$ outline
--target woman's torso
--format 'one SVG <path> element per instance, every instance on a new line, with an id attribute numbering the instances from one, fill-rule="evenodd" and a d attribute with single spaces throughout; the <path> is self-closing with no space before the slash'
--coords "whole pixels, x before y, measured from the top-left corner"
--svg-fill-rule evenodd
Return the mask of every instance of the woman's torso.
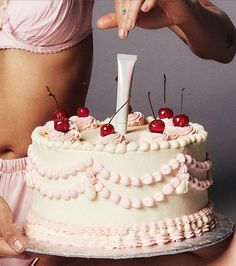
<path id="1" fill-rule="evenodd" d="M 90 78 L 92 63 L 92 37 L 91 30 L 87 37 L 83 36 L 81 40 L 71 48 L 67 47 L 62 51 L 50 54 L 34 53 L 20 49 L 0 49 L 0 125 L 1 130 L 0 139 L 0 158 L 9 159 L 22 157 L 26 156 L 26 150 L 31 141 L 30 137 L 33 130 L 37 125 L 40 125 L 51 119 L 56 106 L 52 98 L 48 96 L 46 86 L 49 86 L 52 91 L 57 95 L 58 100 L 63 108 L 67 109 L 69 113 L 74 113 L 77 106 L 84 103 Z M 48 45 L 53 48 L 60 38 L 58 37 L 52 45 L 52 37 L 49 43 L 44 43 L 45 48 Z M 87 8 L 92 8 L 91 0 Z M 18 28 L 18 38 L 20 35 L 20 25 Z M 32 42 L 27 40 L 28 45 L 32 46 Z M 71 30 L 69 22 L 68 27 L 68 32 Z M 0 48 L 1 46 L 1 33 L 0 31 Z M 47 2 L 58 1 L 59 0 L 51 0 Z M 40 38 L 39 40 L 36 46 L 40 44 Z M 57 34 L 61 34 L 60 30 Z"/>

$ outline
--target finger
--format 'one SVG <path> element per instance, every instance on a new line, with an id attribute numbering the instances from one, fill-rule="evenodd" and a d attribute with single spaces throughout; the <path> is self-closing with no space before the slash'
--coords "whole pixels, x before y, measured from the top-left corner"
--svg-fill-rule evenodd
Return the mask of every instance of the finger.
<path id="1" fill-rule="evenodd" d="M 14 251 L 18 253 L 22 253 L 27 247 L 27 244 L 25 239 L 23 235 L 15 228 L 13 224 L 3 225 L 1 222 L 0 226 L 2 227 L 1 230 L 1 234 L 4 239 Z"/>
<path id="2" fill-rule="evenodd" d="M 118 35 L 120 39 L 126 39 L 128 36 L 128 30 L 127 30 L 125 25 L 127 13 L 128 7 L 128 2 L 131 0 L 115 0 L 115 9 L 117 21 L 118 27 Z"/>
<path id="3" fill-rule="evenodd" d="M 109 13 L 103 16 L 98 19 L 97 24 L 98 28 L 103 29 L 109 29 L 114 28 L 118 26 L 116 15 L 113 11 L 112 13 Z"/>
<path id="4" fill-rule="evenodd" d="M 8 256 L 17 256 L 19 253 L 12 249 L 12 247 L 5 241 L 3 237 L 0 237 L 0 252 L 1 256 L 7 257 Z"/>
<path id="5" fill-rule="evenodd" d="M 155 5 L 157 1 L 155 0 L 145 0 L 141 7 L 141 11 L 143 12 L 147 12 L 151 10 Z"/>
<path id="6" fill-rule="evenodd" d="M 16 257 L 20 259 L 26 259 L 38 257 L 48 256 L 44 254 L 39 254 L 27 252 L 21 253 L 20 254 L 14 250 L 12 248 L 4 239 L 3 237 L 0 237 L 0 257 Z"/>
<path id="7" fill-rule="evenodd" d="M 12 213 L 9 206 L 3 198 L 0 198 L 0 231 L 1 235 L 8 244 L 17 252 L 23 252 L 27 245 L 25 239 L 15 227 L 13 224 L 13 220 Z"/>
<path id="8" fill-rule="evenodd" d="M 127 4 L 126 2 L 126 7 L 124 7 L 128 10 L 127 12 L 127 16 L 125 18 L 125 25 L 126 29 L 130 31 L 130 30 L 134 29 L 134 28 L 136 24 L 137 19 L 140 12 L 140 9 L 143 3 L 143 0 L 129 0 Z"/>
<path id="9" fill-rule="evenodd" d="M 165 13 L 162 8 L 161 8 L 157 5 L 156 5 L 148 12 L 140 12 L 137 22 L 137 26 L 148 29 L 159 29 L 161 28 L 170 26 L 169 23 L 169 21 Z"/>

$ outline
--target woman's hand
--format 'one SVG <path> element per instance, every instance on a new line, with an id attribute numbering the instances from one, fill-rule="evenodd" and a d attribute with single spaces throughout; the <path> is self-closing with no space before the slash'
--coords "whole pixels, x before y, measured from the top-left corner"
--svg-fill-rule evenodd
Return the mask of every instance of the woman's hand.
<path id="1" fill-rule="evenodd" d="M 108 29 L 118 27 L 118 34 L 121 39 L 127 39 L 129 32 L 137 26 L 149 29 L 157 29 L 165 27 L 169 27 L 177 36 L 187 44 L 194 54 L 204 59 L 211 59 L 223 63 L 227 63 L 232 60 L 236 52 L 236 31 L 234 26 L 227 14 L 207 0 L 115 0 L 115 11 L 99 18 L 97 22 L 97 26 L 102 29 Z"/>
<path id="2" fill-rule="evenodd" d="M 12 256 L 16 256 L 23 252 L 27 246 L 26 241 L 24 238 L 24 236 L 20 234 L 13 224 L 13 220 L 12 213 L 10 208 L 6 202 L 1 196 L 0 198 L 0 256 L 4 256 L 7 257 Z"/>
<path id="3" fill-rule="evenodd" d="M 105 29 L 109 28 L 118 27 L 119 37 L 123 39 L 127 38 L 130 31 L 135 28 L 136 25 L 145 28 L 151 29 L 156 29 L 164 27 L 169 27 L 173 25 L 181 24 L 187 22 L 190 17 L 193 13 L 194 5 L 192 0 L 144 0 L 115 0 L 115 13 L 111 13 L 104 16 L 99 19 L 97 23 L 99 28 Z"/>

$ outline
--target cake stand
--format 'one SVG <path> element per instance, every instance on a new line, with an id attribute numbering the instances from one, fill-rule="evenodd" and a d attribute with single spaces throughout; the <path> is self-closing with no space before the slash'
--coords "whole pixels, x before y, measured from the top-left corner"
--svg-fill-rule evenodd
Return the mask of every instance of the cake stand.
<path id="1" fill-rule="evenodd" d="M 29 247 L 26 252 L 41 254 L 60 256 L 67 257 L 89 258 L 104 259 L 117 259 L 140 258 L 157 256 L 166 255 L 171 255 L 186 252 L 190 252 L 202 248 L 213 245 L 220 242 L 224 240 L 228 237 L 233 233 L 234 225 L 232 220 L 220 214 L 216 214 L 217 220 L 217 224 L 215 228 L 208 232 L 205 232 L 202 236 L 193 238 L 191 239 L 187 239 L 181 242 L 172 243 L 161 246 L 158 245 L 150 247 L 131 248 L 119 249 L 110 249 L 80 248 L 76 248 L 72 247 L 66 248 L 62 246 L 56 245 L 51 245 L 47 243 L 38 243 L 33 241 L 29 241 Z"/>

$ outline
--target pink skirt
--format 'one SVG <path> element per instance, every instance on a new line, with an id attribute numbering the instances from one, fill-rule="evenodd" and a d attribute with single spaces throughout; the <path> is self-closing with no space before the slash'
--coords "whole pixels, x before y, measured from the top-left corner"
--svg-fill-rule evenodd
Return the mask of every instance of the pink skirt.
<path id="1" fill-rule="evenodd" d="M 21 226 L 25 223 L 29 209 L 32 195 L 32 191 L 26 187 L 25 173 L 26 171 L 27 158 L 21 158 L 17 159 L 7 160 L 0 159 L 0 196 L 4 198 L 9 205 L 13 213 L 13 221 L 16 226 Z M 4 258 L 0 257 L 0 266 L 23 266 L 34 265 L 35 259 L 26 259 L 8 258 Z"/>

